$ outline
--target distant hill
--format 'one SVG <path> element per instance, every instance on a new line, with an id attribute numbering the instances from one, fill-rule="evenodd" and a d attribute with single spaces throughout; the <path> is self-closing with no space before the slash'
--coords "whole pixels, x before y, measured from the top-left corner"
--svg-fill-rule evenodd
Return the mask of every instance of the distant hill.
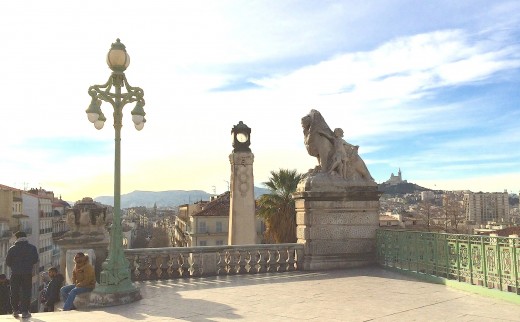
<path id="1" fill-rule="evenodd" d="M 147 207 L 153 207 L 156 203 L 158 207 L 176 207 L 182 204 L 192 203 L 201 200 L 206 201 L 210 200 L 211 194 L 201 190 L 169 190 L 167 191 L 134 191 L 130 193 L 121 195 L 121 208 L 126 208 L 142 206 Z M 94 198 L 94 200 L 103 204 L 113 206 L 114 200 L 113 196 L 101 196 Z M 256 199 L 263 194 L 268 193 L 268 189 L 258 187 L 254 186 Z"/>
<path id="2" fill-rule="evenodd" d="M 386 194 L 403 194 L 412 193 L 416 191 L 431 191 L 431 189 L 425 188 L 415 184 L 406 182 L 400 182 L 402 183 L 394 184 L 385 184 L 387 183 L 378 184 L 378 190 L 383 192 Z"/>

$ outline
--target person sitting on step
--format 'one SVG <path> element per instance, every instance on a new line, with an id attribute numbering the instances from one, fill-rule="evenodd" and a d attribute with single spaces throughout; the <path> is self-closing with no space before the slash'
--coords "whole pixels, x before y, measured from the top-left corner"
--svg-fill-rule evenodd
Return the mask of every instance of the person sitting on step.
<path id="1" fill-rule="evenodd" d="M 89 256 L 81 252 L 78 252 L 74 258 L 75 265 L 74 266 L 72 280 L 73 284 L 64 286 L 60 289 L 61 296 L 64 302 L 63 310 L 68 311 L 74 309 L 74 300 L 76 295 L 93 291 L 96 282 L 95 277 L 95 272 L 93 266 L 89 262 Z"/>

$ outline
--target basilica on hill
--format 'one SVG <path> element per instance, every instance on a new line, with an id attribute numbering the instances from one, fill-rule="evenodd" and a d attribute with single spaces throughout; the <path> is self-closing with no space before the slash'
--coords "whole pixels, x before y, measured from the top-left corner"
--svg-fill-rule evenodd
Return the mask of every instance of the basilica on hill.
<path id="1" fill-rule="evenodd" d="M 389 179 L 383 183 L 390 185 L 394 185 L 402 183 L 407 183 L 407 180 L 402 180 L 402 173 L 400 167 L 397 176 L 392 173 Z"/>

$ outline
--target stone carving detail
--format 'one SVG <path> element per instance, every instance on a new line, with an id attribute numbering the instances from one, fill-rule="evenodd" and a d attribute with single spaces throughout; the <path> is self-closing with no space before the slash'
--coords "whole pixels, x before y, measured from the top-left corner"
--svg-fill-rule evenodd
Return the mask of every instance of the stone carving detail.
<path id="1" fill-rule="evenodd" d="M 232 168 L 232 175 L 236 177 L 232 182 L 232 184 L 237 184 L 239 192 L 243 198 L 248 191 L 250 185 L 248 172 L 250 172 L 254 160 L 254 156 L 250 153 L 235 153 L 230 156 L 231 165 L 234 170 L 234 172 Z"/>
<path id="2" fill-rule="evenodd" d="M 316 157 L 318 160 L 318 167 L 309 171 L 309 175 L 322 173 L 334 178 L 361 183 L 367 183 L 371 184 L 375 183 L 364 162 L 358 154 L 358 150 L 359 146 L 350 144 L 343 139 L 343 130 L 337 127 L 333 132 L 327 124 L 319 111 L 313 109 L 306 115 L 301 120 L 304 136 L 304 142 L 309 155 Z"/>
<path id="3" fill-rule="evenodd" d="M 69 230 L 64 236 L 66 238 L 81 238 L 85 237 L 90 238 L 99 238 L 104 239 L 107 232 L 105 228 L 106 224 L 112 220 L 107 213 L 107 208 L 96 203 L 90 198 L 83 198 L 81 202 L 77 202 L 75 206 L 67 211 L 65 215 L 65 219 Z"/>
<path id="4" fill-rule="evenodd" d="M 105 227 L 106 214 L 105 210 L 97 210 L 91 209 L 89 210 L 71 209 L 66 212 L 66 221 L 71 233 L 75 232 L 81 234 L 91 234 L 96 232 L 103 233 L 105 230 L 104 225 Z"/>

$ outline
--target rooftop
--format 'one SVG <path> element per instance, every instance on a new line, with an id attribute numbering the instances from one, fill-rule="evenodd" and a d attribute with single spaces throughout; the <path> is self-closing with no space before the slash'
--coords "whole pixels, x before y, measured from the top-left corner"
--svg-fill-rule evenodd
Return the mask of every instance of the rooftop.
<path id="1" fill-rule="evenodd" d="M 312 272 L 299 271 L 253 275 L 240 275 L 142 282 L 138 282 L 143 298 L 138 302 L 126 305 L 81 311 L 46 313 L 35 313 L 32 318 L 23 321 L 69 322 L 74 321 L 224 321 L 234 320 L 255 321 L 493 321 L 520 321 L 520 305 L 500 299 L 482 296 L 441 285 L 424 282 L 378 267 L 367 267 L 354 269 Z"/>

